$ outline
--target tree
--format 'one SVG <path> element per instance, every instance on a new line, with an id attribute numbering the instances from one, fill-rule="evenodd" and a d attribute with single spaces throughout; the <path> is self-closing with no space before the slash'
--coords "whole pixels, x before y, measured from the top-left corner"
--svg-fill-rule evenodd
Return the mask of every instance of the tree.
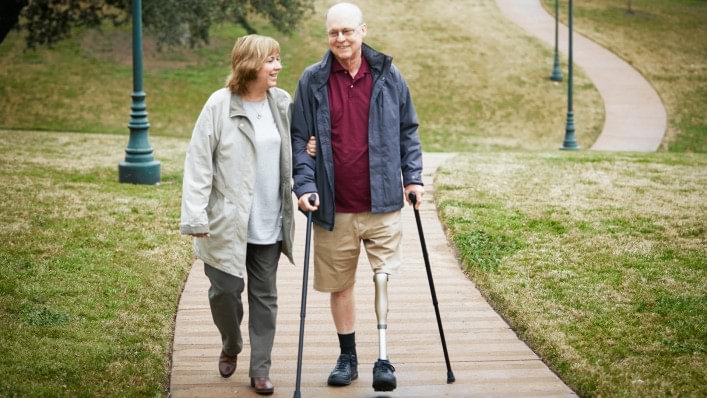
<path id="1" fill-rule="evenodd" d="M 311 0 L 143 0 L 143 22 L 145 29 L 155 35 L 160 45 L 187 45 L 195 46 L 209 41 L 209 29 L 214 23 L 231 22 L 241 25 L 249 33 L 257 33 L 248 20 L 256 14 L 267 18 L 278 31 L 289 33 L 294 29 L 299 21 L 313 9 Z M 0 5 L 0 44 L 13 27 L 27 32 L 26 45 L 31 48 L 41 45 L 51 45 L 69 36 L 75 27 L 99 28 L 104 21 L 119 25 L 130 21 L 131 0 L 5 0 Z"/>

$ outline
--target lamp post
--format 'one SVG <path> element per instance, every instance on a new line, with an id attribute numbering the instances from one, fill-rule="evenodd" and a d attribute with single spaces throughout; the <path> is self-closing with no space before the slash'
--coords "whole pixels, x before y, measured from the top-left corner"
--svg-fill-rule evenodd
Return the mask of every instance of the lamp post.
<path id="1" fill-rule="evenodd" d="M 568 78 L 567 115 L 565 135 L 562 147 L 559 149 L 566 150 L 578 150 L 580 148 L 576 141 L 575 132 L 573 106 L 573 0 L 569 0 L 568 12 L 569 14 L 569 46 L 568 69 Z"/>
<path id="2" fill-rule="evenodd" d="M 133 83 L 132 101 L 129 124 L 130 134 L 129 142 L 125 150 L 126 154 L 125 159 L 119 163 L 119 181 L 123 183 L 146 184 L 157 184 L 160 180 L 160 162 L 153 159 L 153 150 L 149 143 L 148 122 L 145 99 L 146 95 L 143 89 L 142 34 L 141 9 L 141 0 L 133 0 L 132 4 L 133 8 Z"/>
<path id="3" fill-rule="evenodd" d="M 550 80 L 557 82 L 561 82 L 563 78 L 561 69 L 560 64 L 558 52 L 558 42 L 559 20 L 558 22 L 559 14 L 559 0 L 555 0 L 555 38 L 554 57 L 552 73 L 551 72 Z"/>

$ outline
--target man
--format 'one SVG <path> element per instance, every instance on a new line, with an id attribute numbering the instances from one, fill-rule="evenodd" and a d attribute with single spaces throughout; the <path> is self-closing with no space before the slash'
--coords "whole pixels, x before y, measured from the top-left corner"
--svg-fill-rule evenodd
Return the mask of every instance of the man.
<path id="1" fill-rule="evenodd" d="M 379 335 L 379 357 L 373 368 L 373 388 L 377 391 L 390 391 L 396 388 L 394 369 L 387 356 L 385 336 L 387 311 L 387 280 L 401 264 L 401 238 L 400 211 L 410 191 L 416 195 L 418 208 L 422 199 L 422 158 L 416 113 L 406 83 L 390 57 L 374 50 L 362 42 L 368 32 L 361 10 L 351 3 L 339 3 L 327 10 L 326 21 L 329 49 L 321 61 L 305 69 L 298 85 L 292 118 L 292 132 L 294 163 L 294 189 L 301 211 L 314 211 L 314 289 L 331 294 L 330 305 L 339 340 L 341 352 L 334 369 L 328 379 L 328 385 L 335 386 L 349 385 L 358 375 L 355 336 L 354 284 L 360 246 L 363 241 L 373 270 Z M 311 133 L 317 138 L 316 157 L 309 156 L 306 145 Z M 308 204 L 308 197 L 317 194 L 315 206 Z"/>

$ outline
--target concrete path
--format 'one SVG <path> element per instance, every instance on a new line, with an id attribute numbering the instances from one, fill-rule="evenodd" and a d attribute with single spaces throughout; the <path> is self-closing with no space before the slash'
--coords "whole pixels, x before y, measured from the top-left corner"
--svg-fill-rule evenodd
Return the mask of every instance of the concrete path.
<path id="1" fill-rule="evenodd" d="M 602 132 L 591 149 L 606 151 L 629 151 L 650 152 L 658 149 L 665 133 L 667 116 L 666 111 L 657 93 L 641 74 L 620 58 L 609 51 L 574 31 L 574 65 L 581 67 L 598 89 L 605 105 L 605 124 Z M 505 16 L 534 36 L 540 38 L 554 48 L 554 18 L 545 11 L 538 0 L 495 0 Z M 568 47 L 568 29 L 560 24 L 560 50 L 566 54 Z M 551 71 L 551 61 L 548 65 L 548 77 Z M 566 79 L 566 68 L 563 74 Z"/>
<path id="2" fill-rule="evenodd" d="M 372 276 L 365 254 L 361 256 L 356 285 L 358 324 L 356 333 L 360 378 L 350 386 L 343 388 L 326 387 L 326 379 L 338 355 L 338 343 L 328 307 L 329 295 L 314 291 L 311 286 L 311 266 L 304 349 L 302 397 L 510 397 L 543 397 L 574 396 L 573 392 L 519 339 L 506 323 L 488 304 L 461 270 L 447 242 L 433 204 L 432 174 L 439 164 L 451 156 L 446 154 L 425 154 L 426 201 L 421 212 L 444 328 L 456 383 L 446 385 L 446 369 L 413 213 L 407 206 L 403 212 L 405 261 L 399 275 L 392 278 L 389 288 L 390 303 L 388 352 L 397 370 L 398 388 L 390 393 L 375 393 L 372 388 L 372 366 L 378 352 Z M 217 358 L 221 348 L 220 339 L 209 312 L 207 296 L 208 282 L 200 262 L 196 262 L 189 276 L 179 304 L 174 341 L 170 389 L 172 397 L 256 397 L 249 387 L 247 368 L 250 349 L 247 338 L 247 309 L 242 329 L 245 333 L 245 347 L 239 358 L 239 368 L 230 379 L 220 378 L 217 368 Z M 295 385 L 301 290 L 305 218 L 298 213 L 295 257 L 297 266 L 281 261 L 278 274 L 279 308 L 278 328 L 275 340 L 271 377 L 276 388 L 274 397 L 292 397 Z"/>

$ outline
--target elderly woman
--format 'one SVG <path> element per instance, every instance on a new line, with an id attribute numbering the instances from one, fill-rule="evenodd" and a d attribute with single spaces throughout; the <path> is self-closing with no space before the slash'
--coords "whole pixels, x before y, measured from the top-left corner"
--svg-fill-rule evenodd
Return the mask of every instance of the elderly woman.
<path id="1" fill-rule="evenodd" d="M 274 390 L 269 374 L 277 313 L 276 273 L 280 254 L 284 253 L 292 263 L 293 211 L 291 195 L 291 160 L 289 112 L 291 98 L 288 93 L 276 87 L 278 75 L 281 69 L 279 45 L 273 38 L 250 34 L 237 40 L 231 54 L 232 70 L 225 87 L 211 94 L 199 116 L 185 157 L 180 233 L 194 236 L 195 256 L 203 261 L 211 286 L 208 294 L 213 319 L 221 335 L 223 344 L 218 364 L 221 377 L 230 377 L 236 369 L 237 357 L 243 347 L 240 325 L 243 315 L 242 294 L 246 273 L 248 278 L 249 332 L 251 348 L 249 374 L 251 385 L 258 394 L 272 394 Z"/>

